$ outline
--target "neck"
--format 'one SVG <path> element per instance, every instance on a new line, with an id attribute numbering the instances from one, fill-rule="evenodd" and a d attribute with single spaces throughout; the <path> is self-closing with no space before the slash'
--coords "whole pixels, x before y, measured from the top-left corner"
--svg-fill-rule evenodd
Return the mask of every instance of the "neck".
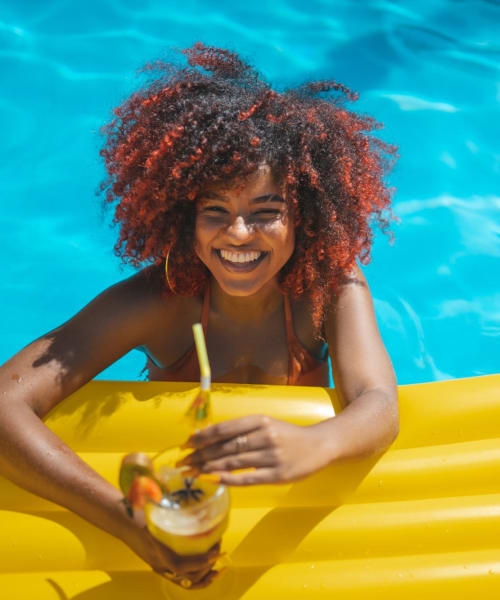
<path id="1" fill-rule="evenodd" d="M 243 325 L 252 322 L 258 323 L 275 313 L 281 306 L 283 302 L 283 297 L 278 285 L 277 281 L 270 281 L 255 294 L 248 296 L 232 296 L 223 291 L 223 290 L 215 279 L 211 277 L 211 306 L 215 314 L 229 320 L 234 323 Z"/>

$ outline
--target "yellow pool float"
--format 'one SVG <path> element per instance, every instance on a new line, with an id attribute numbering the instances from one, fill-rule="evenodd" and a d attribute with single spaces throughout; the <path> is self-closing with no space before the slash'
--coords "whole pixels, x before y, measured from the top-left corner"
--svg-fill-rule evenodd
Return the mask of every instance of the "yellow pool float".
<path id="1" fill-rule="evenodd" d="M 222 545 L 234 564 L 234 586 L 226 597 L 246 600 L 326 598 L 404 600 L 444 598 L 500 599 L 500 374 L 443 382 L 399 386 L 400 436 L 382 457 L 347 461 L 329 467 L 303 481 L 292 484 L 231 489 L 233 511 Z M 129 600 L 162 598 L 162 579 L 118 540 L 62 508 L 0 479 L 0 598 L 7 600 Z M 92 381 L 59 405 L 45 419 L 47 425 L 104 477 L 116 485 L 122 455 L 136 450 L 154 454 L 167 445 L 184 441 L 186 432 L 178 424 L 199 389 L 196 384 L 184 383 Z M 341 409 L 333 389 L 277 386 L 214 384 L 212 396 L 214 421 L 262 412 L 303 426 L 329 417 Z M 192 600 L 215 597 L 210 589 L 186 592 Z"/>

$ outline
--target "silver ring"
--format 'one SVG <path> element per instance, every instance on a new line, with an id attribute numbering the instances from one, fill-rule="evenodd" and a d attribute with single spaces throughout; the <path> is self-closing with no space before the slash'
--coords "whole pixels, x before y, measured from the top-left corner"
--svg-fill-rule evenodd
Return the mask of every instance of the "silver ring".
<path id="1" fill-rule="evenodd" d="M 248 447 L 248 437 L 245 435 L 241 435 L 237 437 L 236 436 L 235 441 L 238 453 L 239 452 L 241 452 L 245 451 Z"/>

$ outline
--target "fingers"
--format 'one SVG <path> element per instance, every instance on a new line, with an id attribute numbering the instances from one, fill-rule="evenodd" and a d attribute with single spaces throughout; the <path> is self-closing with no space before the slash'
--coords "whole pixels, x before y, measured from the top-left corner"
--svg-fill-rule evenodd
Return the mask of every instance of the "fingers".
<path id="1" fill-rule="evenodd" d="M 217 542 L 206 554 L 186 556 L 182 556 L 175 553 L 163 546 L 164 551 L 168 554 L 167 565 L 168 563 L 168 569 L 177 574 L 189 575 L 210 569 L 220 556 L 220 542 Z"/>
<path id="2" fill-rule="evenodd" d="M 219 574 L 219 571 L 209 568 L 198 573 L 182 574 L 174 574 L 170 572 L 152 569 L 157 573 L 180 587 L 192 590 L 193 589 L 199 589 L 205 587 L 210 584 L 213 579 Z"/>
<path id="3" fill-rule="evenodd" d="M 229 456 L 219 459 L 203 463 L 199 469 L 203 472 L 207 472 L 220 474 L 219 471 L 230 471 L 254 467 L 255 468 L 270 467 L 276 466 L 277 460 L 274 451 L 266 450 L 257 451 L 238 454 Z"/>
<path id="4" fill-rule="evenodd" d="M 243 434 L 247 434 L 268 424 L 271 419 L 264 415 L 252 415 L 242 418 L 225 421 L 205 428 L 192 435 L 185 444 L 185 447 L 191 447 L 196 449 L 200 449 L 210 445 L 225 441 Z"/>
<path id="5" fill-rule="evenodd" d="M 169 562 L 169 568 L 153 568 L 154 571 L 176 584 L 189 589 L 197 589 L 207 586 L 220 572 L 212 568 L 220 556 L 220 542 L 219 540 L 206 554 L 191 556 L 182 556 L 172 553 Z"/>
<path id="6" fill-rule="evenodd" d="M 209 473 L 219 477 L 221 483 L 227 485 L 241 486 L 291 481 L 294 476 L 293 470 L 286 468 L 287 447 L 289 455 L 294 453 L 289 448 L 297 450 L 297 445 L 283 442 L 296 440 L 298 427 L 287 423 L 283 423 L 264 415 L 251 415 L 246 417 L 218 423 L 193 434 L 185 445 L 194 449 L 192 453 L 180 461 L 177 466 L 186 465 L 193 467 L 193 476 L 200 473 Z M 230 473 L 234 470 L 248 469 L 245 473 Z"/>
<path id="7" fill-rule="evenodd" d="M 199 589 L 208 586 L 219 573 L 219 571 L 214 570 L 210 570 L 202 579 L 195 582 L 193 580 L 193 584 L 190 589 Z"/>
<path id="8" fill-rule="evenodd" d="M 268 484 L 282 481 L 278 476 L 278 471 L 274 468 L 260 468 L 252 472 L 234 474 L 226 472 L 219 472 L 217 473 L 220 477 L 222 484 L 230 486 L 246 486 L 260 484 Z"/>
<path id="9" fill-rule="evenodd" d="M 185 465 L 196 466 L 227 456 L 239 454 L 242 450 L 240 443 L 234 438 L 195 450 L 190 454 L 177 463 L 177 466 Z M 244 448 L 245 452 L 249 452 L 264 449 L 271 445 L 269 438 L 265 431 L 260 429 L 252 432 L 246 438 L 246 443 Z"/>
<path id="10" fill-rule="evenodd" d="M 208 574 L 212 571 L 212 567 L 208 565 L 208 567 L 200 571 L 196 572 L 190 572 L 185 574 L 184 577 L 187 577 L 191 582 L 193 584 L 199 583 L 203 581 Z"/>

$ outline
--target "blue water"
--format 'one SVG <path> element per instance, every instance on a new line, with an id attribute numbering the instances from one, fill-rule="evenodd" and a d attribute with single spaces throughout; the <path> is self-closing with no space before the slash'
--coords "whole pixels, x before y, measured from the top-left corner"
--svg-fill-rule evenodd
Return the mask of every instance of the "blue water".
<path id="1" fill-rule="evenodd" d="M 186 47 L 199 40 L 240 51 L 276 86 L 293 85 L 309 79 L 334 78 L 360 92 L 358 110 L 372 114 L 387 125 L 380 136 L 399 146 L 401 158 L 389 182 L 396 187 L 395 210 L 402 222 L 394 227 L 395 244 L 390 246 L 385 236 L 377 235 L 372 263 L 364 269 L 372 290 L 379 326 L 401 384 L 500 372 L 500 190 L 500 116 L 500 5 L 493 1 L 387 1 L 275 0 L 271 3 L 241 3 L 187 0 L 181 3 L 158 0 L 0 1 L 1 143 L 0 148 L 2 280 L 0 362 L 6 359 L 25 344 L 69 318 L 102 289 L 132 272 L 121 268 L 112 251 L 115 234 L 103 216 L 95 191 L 102 176 L 98 130 L 113 108 L 136 86 L 135 70 L 148 60 L 164 56 L 170 47 Z M 138 379 L 144 358 L 135 350 L 106 370 L 101 378 Z"/>

